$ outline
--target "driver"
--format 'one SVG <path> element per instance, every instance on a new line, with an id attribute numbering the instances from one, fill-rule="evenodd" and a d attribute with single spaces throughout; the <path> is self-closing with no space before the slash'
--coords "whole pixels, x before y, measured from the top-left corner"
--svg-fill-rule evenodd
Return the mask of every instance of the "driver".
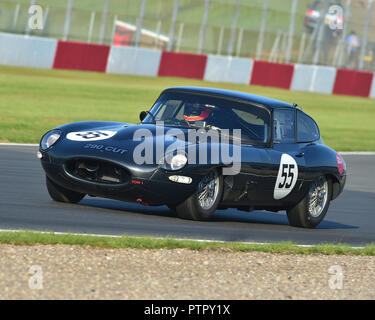
<path id="1" fill-rule="evenodd" d="M 207 119 L 211 113 L 211 109 L 209 108 L 205 105 L 197 103 L 186 103 L 186 105 L 184 111 L 184 119 L 190 123 L 190 122 L 203 121 L 207 121 Z"/>

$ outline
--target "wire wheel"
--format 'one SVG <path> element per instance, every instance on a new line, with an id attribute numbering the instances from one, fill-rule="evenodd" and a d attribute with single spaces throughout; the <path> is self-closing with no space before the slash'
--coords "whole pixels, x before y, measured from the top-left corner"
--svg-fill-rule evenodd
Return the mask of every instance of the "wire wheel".
<path id="1" fill-rule="evenodd" d="M 327 202 L 328 196 L 328 182 L 325 177 L 322 177 L 314 183 L 313 184 L 310 188 L 309 192 L 309 196 L 308 209 L 311 216 L 315 218 L 319 217 L 322 213 L 324 209 Z"/>
<path id="2" fill-rule="evenodd" d="M 210 210 L 213 206 L 218 196 L 219 190 L 219 175 L 214 171 L 209 174 L 205 177 L 203 179 L 199 184 L 197 193 L 197 197 L 199 205 L 203 210 Z"/>

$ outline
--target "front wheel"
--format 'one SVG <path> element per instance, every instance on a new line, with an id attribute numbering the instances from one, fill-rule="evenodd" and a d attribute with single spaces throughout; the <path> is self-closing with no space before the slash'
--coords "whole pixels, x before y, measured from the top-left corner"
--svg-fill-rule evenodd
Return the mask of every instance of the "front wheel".
<path id="1" fill-rule="evenodd" d="M 223 179 L 221 175 L 216 171 L 212 171 L 206 176 L 202 179 L 198 186 L 197 191 L 186 200 L 182 203 L 177 206 L 176 207 L 177 216 L 183 219 L 194 220 L 209 220 L 214 214 L 219 204 L 222 195 L 223 187 Z"/>
<path id="2" fill-rule="evenodd" d="M 328 210 L 331 198 L 332 198 L 332 182 L 324 176 L 322 176 L 314 182 L 312 184 L 307 195 L 298 204 L 291 208 L 287 210 L 287 214 L 290 225 L 297 227 L 311 228 L 315 228 L 324 218 Z"/>
<path id="3" fill-rule="evenodd" d="M 79 193 L 62 187 L 54 182 L 47 176 L 46 177 L 46 183 L 48 192 L 52 199 L 58 202 L 72 203 L 76 203 L 83 199 L 84 195 L 86 194 Z"/>

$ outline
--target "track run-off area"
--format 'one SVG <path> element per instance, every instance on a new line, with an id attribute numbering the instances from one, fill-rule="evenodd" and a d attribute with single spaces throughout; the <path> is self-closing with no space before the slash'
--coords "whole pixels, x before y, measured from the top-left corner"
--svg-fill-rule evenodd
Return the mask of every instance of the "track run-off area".
<path id="1" fill-rule="evenodd" d="M 217 211 L 212 221 L 202 222 L 182 220 L 176 217 L 174 213 L 166 207 L 145 207 L 137 204 L 98 198 L 85 197 L 78 205 L 53 202 L 50 198 L 45 185 L 45 176 L 36 154 L 38 147 L 34 145 L 17 145 L 1 144 L 0 149 L 0 230 L 27 230 L 89 234 L 150 236 L 208 240 L 267 243 L 291 241 L 296 244 L 311 245 L 326 243 L 338 243 L 359 246 L 375 242 L 375 153 L 347 153 L 343 155 L 347 164 L 348 172 L 347 184 L 342 195 L 331 203 L 328 213 L 323 222 L 314 230 L 290 227 L 285 212 L 275 213 L 256 211 L 248 213 L 232 209 Z"/>

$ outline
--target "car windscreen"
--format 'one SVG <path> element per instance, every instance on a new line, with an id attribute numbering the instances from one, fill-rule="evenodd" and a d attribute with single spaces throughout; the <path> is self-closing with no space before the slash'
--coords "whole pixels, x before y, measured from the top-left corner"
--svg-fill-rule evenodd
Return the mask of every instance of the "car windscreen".
<path id="1" fill-rule="evenodd" d="M 166 92 L 160 96 L 142 123 L 154 123 L 157 121 L 163 121 L 165 126 L 172 126 L 188 128 L 202 128 L 220 130 L 226 129 L 230 131 L 237 129 L 241 129 L 241 139 L 252 143 L 265 144 L 269 141 L 270 129 L 270 113 L 267 108 L 260 106 L 255 106 L 250 103 L 223 97 L 219 97 L 201 94 L 176 92 Z"/>

